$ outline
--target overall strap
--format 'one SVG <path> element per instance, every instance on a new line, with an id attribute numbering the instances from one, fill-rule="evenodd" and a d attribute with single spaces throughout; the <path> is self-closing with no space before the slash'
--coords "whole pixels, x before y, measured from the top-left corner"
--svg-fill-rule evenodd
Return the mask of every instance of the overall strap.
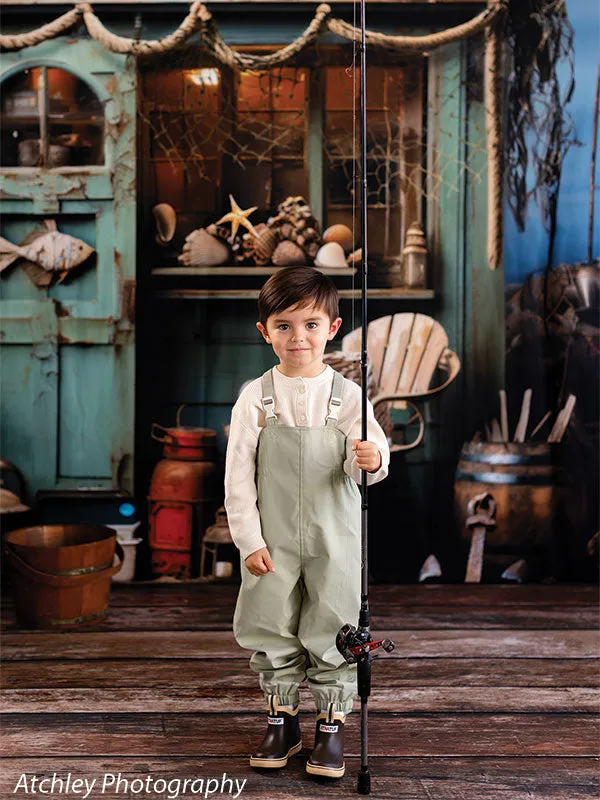
<path id="1" fill-rule="evenodd" d="M 269 370 L 264 373 L 261 380 L 262 394 L 262 403 L 265 413 L 267 428 L 277 424 L 276 415 L 274 409 L 274 388 L 272 372 L 273 371 Z"/>
<path id="2" fill-rule="evenodd" d="M 341 402 L 344 378 L 342 374 L 334 370 L 334 375 L 331 395 L 329 405 L 328 414 L 326 420 L 326 426 L 335 427 L 338 419 Z"/>

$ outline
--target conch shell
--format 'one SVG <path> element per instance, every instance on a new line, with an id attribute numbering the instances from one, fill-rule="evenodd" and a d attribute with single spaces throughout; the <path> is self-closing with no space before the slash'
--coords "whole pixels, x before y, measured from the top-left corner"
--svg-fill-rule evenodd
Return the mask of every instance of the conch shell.
<path id="1" fill-rule="evenodd" d="M 339 243 L 346 253 L 352 251 L 354 244 L 354 237 L 350 228 L 343 224 L 334 224 L 326 229 L 323 234 L 322 239 L 325 244 L 332 242 Z"/>
<path id="2" fill-rule="evenodd" d="M 165 244 L 172 240 L 176 229 L 176 213 L 172 206 L 167 203 L 161 203 L 154 206 L 152 210 L 155 218 L 157 231 L 156 240 L 158 244 Z"/>
<path id="3" fill-rule="evenodd" d="M 257 235 L 253 240 L 253 256 L 256 264 L 262 266 L 267 265 L 271 263 L 273 254 L 277 246 L 278 237 L 275 231 L 265 225 L 256 227 Z"/>
<path id="4" fill-rule="evenodd" d="M 290 241 L 286 240 L 279 243 L 272 254 L 272 261 L 274 265 L 282 267 L 287 266 L 306 265 L 306 258 L 303 250 L 297 245 Z"/>
<path id="5" fill-rule="evenodd" d="M 317 253 L 315 260 L 315 266 L 323 268 L 343 268 L 347 267 L 346 257 L 342 247 L 338 242 L 330 241 L 322 246 Z"/>
<path id="6" fill-rule="evenodd" d="M 178 257 L 178 261 L 188 266 L 199 266 L 210 267 L 222 265 L 229 259 L 229 249 L 223 242 L 209 234 L 204 228 L 200 228 L 191 232 L 187 237 L 181 254 Z"/>

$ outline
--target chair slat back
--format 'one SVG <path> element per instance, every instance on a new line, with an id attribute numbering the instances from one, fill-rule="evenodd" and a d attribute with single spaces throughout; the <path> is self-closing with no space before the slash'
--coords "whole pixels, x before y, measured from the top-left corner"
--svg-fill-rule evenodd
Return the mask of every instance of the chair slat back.
<path id="1" fill-rule="evenodd" d="M 404 371 L 411 339 L 411 335 L 414 325 L 415 314 L 410 313 L 394 314 L 390 328 L 389 338 L 381 371 L 380 388 L 380 393 L 395 393 Z"/>
<path id="2" fill-rule="evenodd" d="M 380 382 L 383 359 L 389 336 L 389 331 L 392 319 L 391 315 L 378 318 L 368 323 L 367 338 L 368 357 L 373 367 L 374 383 L 378 386 Z M 342 341 L 342 350 L 345 352 L 360 352 L 362 344 L 362 328 L 357 328 L 345 336 Z"/>
<path id="3" fill-rule="evenodd" d="M 431 330 L 418 368 L 411 389 L 411 393 L 418 393 L 426 391 L 430 386 L 433 375 L 441 357 L 448 344 L 448 337 L 443 327 L 436 321 Z"/>
<path id="4" fill-rule="evenodd" d="M 444 349 L 448 346 L 448 338 L 444 329 L 439 323 L 426 315 L 410 313 L 402 313 L 379 318 L 369 322 L 367 340 L 369 360 L 373 363 L 374 379 L 378 385 L 378 394 L 395 393 L 408 396 L 427 390 Z M 358 328 L 345 336 L 342 341 L 342 350 L 346 352 L 359 352 L 361 348 L 362 330 Z"/>

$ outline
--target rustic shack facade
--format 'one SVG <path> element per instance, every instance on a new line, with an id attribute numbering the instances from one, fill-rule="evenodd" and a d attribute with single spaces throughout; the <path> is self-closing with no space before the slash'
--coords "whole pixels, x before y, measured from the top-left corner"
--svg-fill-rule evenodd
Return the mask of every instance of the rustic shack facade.
<path id="1" fill-rule="evenodd" d="M 166 201 L 177 211 L 179 247 L 191 229 L 214 222 L 229 209 L 228 195 L 233 192 L 242 207 L 259 206 L 255 219 L 264 220 L 288 194 L 304 194 L 321 227 L 352 219 L 351 200 L 334 196 L 337 174 L 324 154 L 330 122 L 338 114 L 340 127 L 351 127 L 353 104 L 340 105 L 327 94 L 336 80 L 343 82 L 354 57 L 351 42 L 324 30 L 313 45 L 279 67 L 279 83 L 294 79 L 290 99 L 252 106 L 252 90 L 193 37 L 182 48 L 150 58 L 112 51 L 91 36 L 81 20 L 60 36 L 2 53 L 0 63 L 3 96 L 2 237 L 17 245 L 48 219 L 61 231 L 86 242 L 96 252 L 87 262 L 45 284 L 16 262 L 2 272 L 3 455 L 21 466 L 32 492 L 41 489 L 101 487 L 124 490 L 143 502 L 159 448 L 148 436 L 152 421 L 173 424 L 177 407 L 186 404 L 183 423 L 215 428 L 224 453 L 223 429 L 242 382 L 268 368 L 273 358 L 255 331 L 255 297 L 268 269 L 234 278 L 221 268 L 191 272 L 157 246 L 153 206 Z M 384 519 L 406 493 L 405 480 L 422 503 L 417 515 L 425 529 L 440 525 L 430 502 L 432 495 L 449 497 L 458 450 L 504 382 L 503 268 L 490 269 L 486 248 L 488 217 L 486 125 L 483 90 L 484 33 L 479 33 L 411 58 L 373 46 L 371 82 L 373 126 L 390 105 L 377 86 L 386 80 L 415 87 L 409 109 L 400 98 L 396 111 L 418 142 L 415 175 L 382 182 L 389 189 L 373 201 L 373 246 L 400 253 L 406 228 L 416 219 L 423 223 L 430 255 L 426 285 L 412 289 L 373 275 L 370 318 L 406 311 L 420 311 L 440 321 L 462 363 L 461 374 L 441 400 L 428 404 L 425 446 L 407 455 L 382 499 Z M 231 166 L 247 143 L 235 138 L 236 152 L 224 145 L 211 152 L 205 135 L 200 155 L 178 126 L 219 116 L 226 103 L 242 116 L 239 99 L 246 90 L 250 115 L 286 127 L 290 113 L 302 121 L 296 152 L 268 157 L 252 148 L 243 172 Z M 270 4 L 213 3 L 209 9 L 225 43 L 244 52 L 268 53 L 300 37 L 316 11 L 311 3 Z M 368 28 L 386 34 L 425 34 L 461 24 L 485 10 L 485 3 L 368 3 Z M 148 40 L 161 39 L 178 27 L 189 9 L 185 4 L 99 4 L 93 11 L 111 33 Z M 57 7 L 17 2 L 4 4 L 3 34 L 24 34 L 55 18 Z M 340 274 L 342 336 L 357 326 L 358 282 Z M 389 186 L 398 186 L 398 211 L 390 210 Z M 351 7 L 335 3 L 334 16 L 350 19 Z M 23 140 L 42 142 L 33 159 Z M 191 167 L 204 164 L 201 181 Z M 181 78 L 196 70 L 196 84 Z M 279 97 L 272 84 L 265 96 Z M 63 164 L 60 157 L 76 138 Z"/>

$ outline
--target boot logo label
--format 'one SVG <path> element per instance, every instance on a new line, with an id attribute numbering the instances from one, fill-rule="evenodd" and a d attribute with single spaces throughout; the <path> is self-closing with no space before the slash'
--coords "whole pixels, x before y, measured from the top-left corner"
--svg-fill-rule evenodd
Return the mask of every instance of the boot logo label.
<path id="1" fill-rule="evenodd" d="M 328 733 L 337 733 L 338 729 L 338 725 L 333 725 L 321 723 L 320 726 L 320 731 Z"/>
<path id="2" fill-rule="evenodd" d="M 268 717 L 268 724 L 271 725 L 283 725 L 284 723 L 284 719 L 282 718 Z"/>

